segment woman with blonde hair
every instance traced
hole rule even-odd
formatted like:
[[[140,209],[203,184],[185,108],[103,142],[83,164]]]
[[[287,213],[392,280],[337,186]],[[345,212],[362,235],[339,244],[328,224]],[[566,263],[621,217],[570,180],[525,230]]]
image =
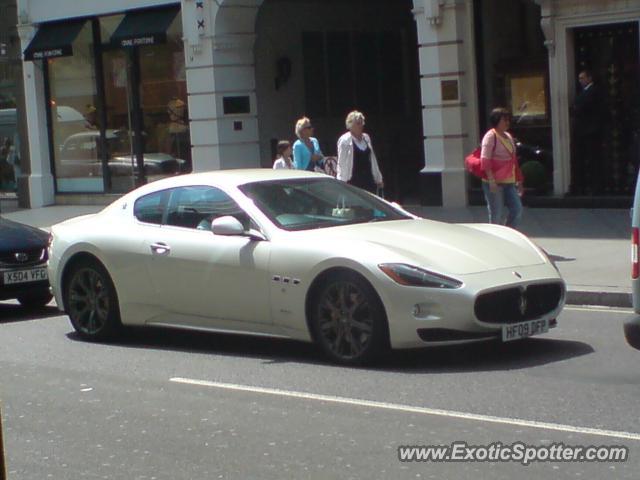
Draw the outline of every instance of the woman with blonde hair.
[[[296,122],[295,132],[298,139],[293,146],[293,164],[295,169],[314,171],[316,166],[320,167],[324,156],[321,151],[318,140],[313,135],[313,127],[309,118],[303,117]]]
[[[370,136],[364,132],[365,117],[360,111],[352,111],[347,115],[345,123],[348,131],[339,138],[337,146],[338,151],[337,178],[350,184],[374,193],[376,189],[384,186],[383,179],[371,141]]]

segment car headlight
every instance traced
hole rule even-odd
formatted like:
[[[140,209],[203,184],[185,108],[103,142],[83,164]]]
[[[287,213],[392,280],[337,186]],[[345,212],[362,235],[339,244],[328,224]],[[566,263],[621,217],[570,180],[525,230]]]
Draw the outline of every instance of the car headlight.
[[[411,265],[394,263],[382,264],[377,266],[393,280],[400,285],[434,288],[454,289],[462,287],[462,283],[458,280],[436,273],[425,270]]]

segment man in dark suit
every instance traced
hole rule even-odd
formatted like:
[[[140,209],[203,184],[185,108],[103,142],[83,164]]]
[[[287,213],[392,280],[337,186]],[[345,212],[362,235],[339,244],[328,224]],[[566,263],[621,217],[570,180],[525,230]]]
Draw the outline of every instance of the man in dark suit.
[[[603,129],[603,106],[599,91],[593,81],[591,72],[584,70],[579,73],[578,80],[581,86],[581,90],[576,97],[571,110],[573,125],[572,131],[573,135],[573,151],[571,161],[571,194],[592,194],[602,193],[604,169],[602,153]]]

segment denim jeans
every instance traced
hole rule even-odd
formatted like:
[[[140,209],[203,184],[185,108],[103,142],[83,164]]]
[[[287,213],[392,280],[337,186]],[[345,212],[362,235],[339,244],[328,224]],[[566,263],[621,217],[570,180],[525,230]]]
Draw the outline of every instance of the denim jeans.
[[[517,228],[520,223],[522,215],[522,205],[516,184],[498,184],[498,189],[495,193],[490,191],[490,186],[488,182],[482,182],[482,186],[488,210],[489,220],[490,223],[504,225],[503,216],[503,212],[505,205],[508,211],[506,221],[506,225],[513,228]]]

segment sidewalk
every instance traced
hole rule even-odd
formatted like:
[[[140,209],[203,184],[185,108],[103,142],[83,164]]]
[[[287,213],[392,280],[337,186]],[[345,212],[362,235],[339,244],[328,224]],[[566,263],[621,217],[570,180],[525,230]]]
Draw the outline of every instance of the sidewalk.
[[[571,209],[525,208],[521,230],[530,237],[551,256],[556,263],[568,286],[567,303],[582,305],[601,305],[615,307],[631,307],[630,290],[630,214],[628,209]],[[27,210],[2,202],[2,215],[6,218],[44,228],[69,218],[99,211],[103,206],[70,206],[60,205]],[[406,206],[408,210],[429,219],[458,223],[470,223],[485,222],[487,217],[485,207],[471,207],[455,209],[439,207]]]

